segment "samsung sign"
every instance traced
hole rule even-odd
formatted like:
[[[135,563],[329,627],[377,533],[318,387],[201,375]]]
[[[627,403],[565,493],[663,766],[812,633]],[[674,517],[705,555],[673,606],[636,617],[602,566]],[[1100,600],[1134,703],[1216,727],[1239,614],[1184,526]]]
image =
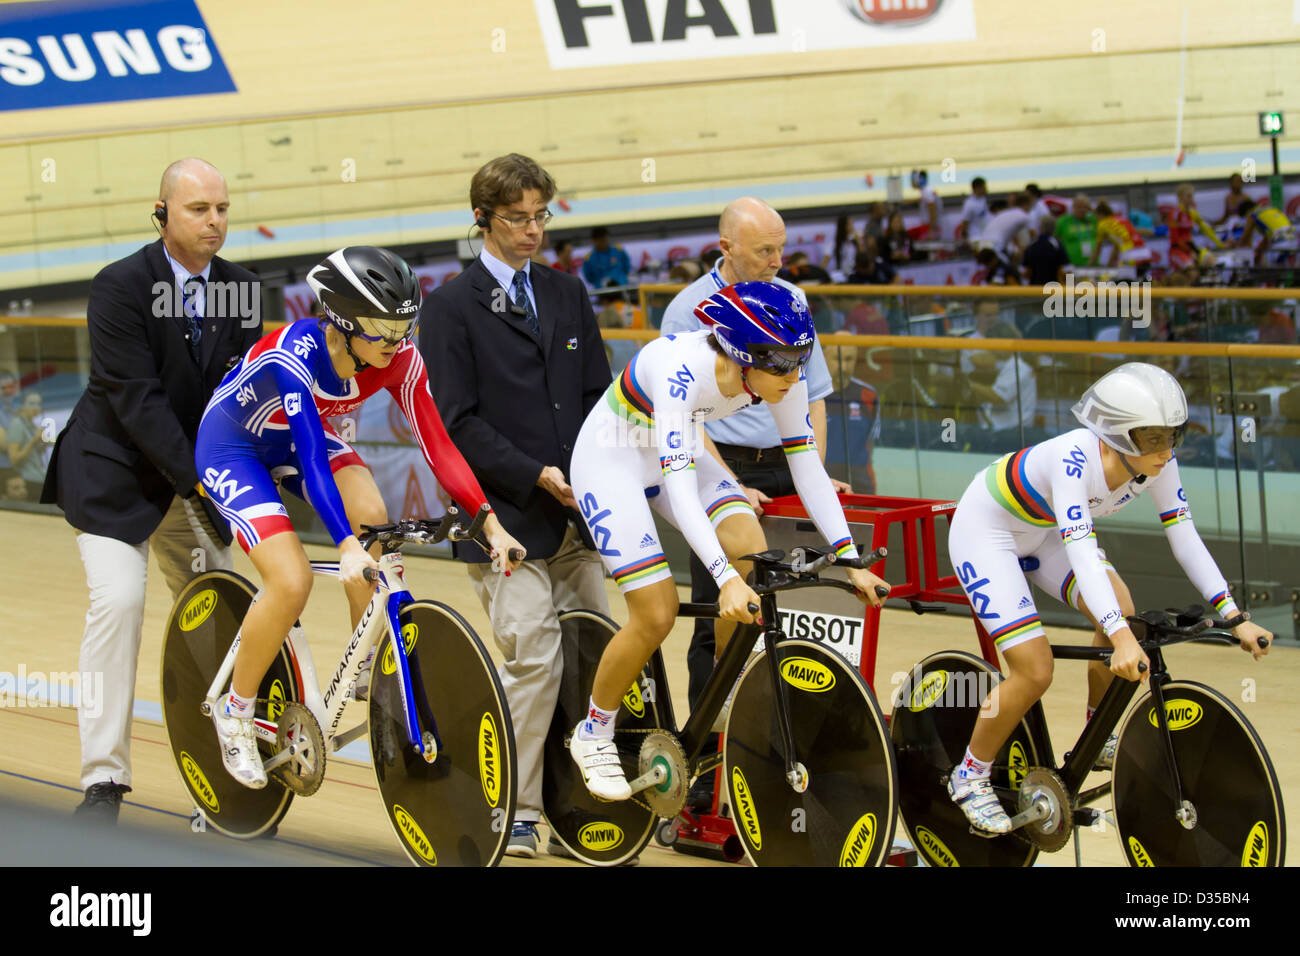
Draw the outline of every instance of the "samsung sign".
[[[0,4],[0,110],[18,110],[176,96],[236,92],[236,88],[194,0],[147,0],[143,2],[113,4],[85,1]]]
[[[555,69],[725,57],[799,53],[839,49],[968,41],[976,39],[973,0],[715,0],[534,0],[550,64]]]

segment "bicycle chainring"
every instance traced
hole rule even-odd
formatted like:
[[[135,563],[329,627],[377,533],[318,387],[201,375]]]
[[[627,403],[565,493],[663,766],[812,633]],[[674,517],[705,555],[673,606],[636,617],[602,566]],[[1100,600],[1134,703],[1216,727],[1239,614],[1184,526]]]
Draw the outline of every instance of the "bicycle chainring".
[[[1020,786],[1018,796],[1018,812],[1022,813],[1031,808],[1039,797],[1047,800],[1051,808],[1051,813],[1043,819],[1027,824],[1015,831],[1018,836],[1045,851],[1052,852],[1059,850],[1068,843],[1073,827],[1073,808],[1071,796],[1064,783],[1057,774],[1047,768],[1035,767],[1028,770]]]
[[[316,719],[304,705],[294,702],[283,704],[283,710],[278,719],[277,734],[277,753],[292,748],[293,754],[288,761],[272,770],[271,775],[298,796],[310,796],[320,788],[325,776],[326,752],[322,733]]]
[[[688,785],[686,756],[680,744],[674,736],[662,731],[655,731],[646,735],[641,747],[638,760],[638,777],[651,771],[657,763],[664,767],[668,775],[667,779],[663,784],[651,786],[637,794],[649,809],[658,816],[668,819],[676,817],[685,806]]]

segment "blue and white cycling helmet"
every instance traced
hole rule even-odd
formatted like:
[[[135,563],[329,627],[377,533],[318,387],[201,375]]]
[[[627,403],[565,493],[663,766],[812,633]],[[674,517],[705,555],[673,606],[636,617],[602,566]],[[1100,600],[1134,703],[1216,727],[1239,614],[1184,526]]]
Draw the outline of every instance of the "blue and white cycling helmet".
[[[719,290],[695,307],[695,314],[712,333],[725,353],[739,365],[783,375],[805,365],[811,356],[815,343],[815,328],[809,309],[803,300],[786,287],[771,282],[756,281],[735,284]]]

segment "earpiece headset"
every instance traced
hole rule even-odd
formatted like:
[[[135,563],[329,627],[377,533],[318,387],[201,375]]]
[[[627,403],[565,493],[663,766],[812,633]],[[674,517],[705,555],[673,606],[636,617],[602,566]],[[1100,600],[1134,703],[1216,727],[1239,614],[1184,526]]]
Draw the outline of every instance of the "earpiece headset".
[[[160,208],[156,208],[152,215],[162,227],[166,225],[168,216],[166,204],[164,200]]]

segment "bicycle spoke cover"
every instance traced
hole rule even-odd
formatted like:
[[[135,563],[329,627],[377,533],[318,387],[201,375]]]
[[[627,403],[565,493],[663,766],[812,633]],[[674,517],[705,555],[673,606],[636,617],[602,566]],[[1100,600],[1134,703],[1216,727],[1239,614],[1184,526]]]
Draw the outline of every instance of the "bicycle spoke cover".
[[[408,738],[395,655],[387,639],[379,650],[373,667],[369,700],[370,741],[375,774],[386,813],[407,856],[418,865],[455,866],[491,866],[499,862],[509,838],[515,807],[515,750],[508,710],[492,661],[470,626],[455,611],[436,602],[422,601],[406,605],[400,617],[421,733],[433,733],[437,757],[429,763]]]
[[[1121,734],[1113,776],[1116,823],[1124,856],[1133,866],[1282,866],[1285,847],[1284,813],[1276,775],[1257,734],[1239,710],[1219,692],[1195,682],[1173,681],[1163,686],[1167,718],[1185,799],[1194,807],[1196,826],[1186,828],[1175,816],[1176,796],[1155,714],[1155,704],[1149,693],[1131,710]]]
[[[215,571],[197,577],[189,584],[173,607],[164,641],[162,660],[162,709],[173,756],[183,781],[196,805],[215,829],[232,837],[249,838],[263,834],[281,820],[294,795],[272,777],[263,790],[252,790],[235,781],[224,768],[213,721],[199,709],[256,593],[247,581],[232,572]],[[261,700],[299,701],[297,680],[287,650],[280,649],[257,693]],[[258,703],[257,716],[277,719],[277,706]],[[271,751],[259,741],[265,759]]]
[[[543,809],[554,836],[579,858],[598,865],[616,865],[638,854],[650,839],[657,817],[635,797],[621,802],[600,802],[588,792],[581,774],[565,743],[574,727],[587,715],[590,693],[601,655],[618,626],[602,615],[588,611],[570,611],[561,615],[563,670],[556,712],[546,740],[543,782]],[[646,735],[640,732],[660,728],[656,695],[637,687],[625,694],[616,717],[615,740],[627,780],[637,776],[639,752]],[[649,665],[642,675],[649,675]]]
[[[786,759],[772,689],[770,650],[750,663],[733,700],[724,741],[725,785],[738,832],[755,865],[814,866],[879,866],[889,857],[897,809],[897,778],[890,745],[878,707],[853,667],[837,654],[812,641],[792,640],[781,643],[781,673],[789,705],[796,760],[806,768],[810,781],[805,792],[797,793],[786,779]]]
[[[983,660],[965,652],[949,651],[936,654],[917,664],[895,692],[891,731],[898,762],[902,813],[909,837],[924,862],[932,866],[1030,866],[1039,850],[1013,834],[990,839],[973,834],[962,810],[952,802],[944,782],[949,773],[964,757],[983,699],[1002,677]],[[1032,713],[1019,723],[996,757],[992,772],[992,786],[1006,790],[1017,789],[1027,770],[1044,762],[1028,725]],[[1002,801],[1010,816],[1016,813],[1014,802]]]

